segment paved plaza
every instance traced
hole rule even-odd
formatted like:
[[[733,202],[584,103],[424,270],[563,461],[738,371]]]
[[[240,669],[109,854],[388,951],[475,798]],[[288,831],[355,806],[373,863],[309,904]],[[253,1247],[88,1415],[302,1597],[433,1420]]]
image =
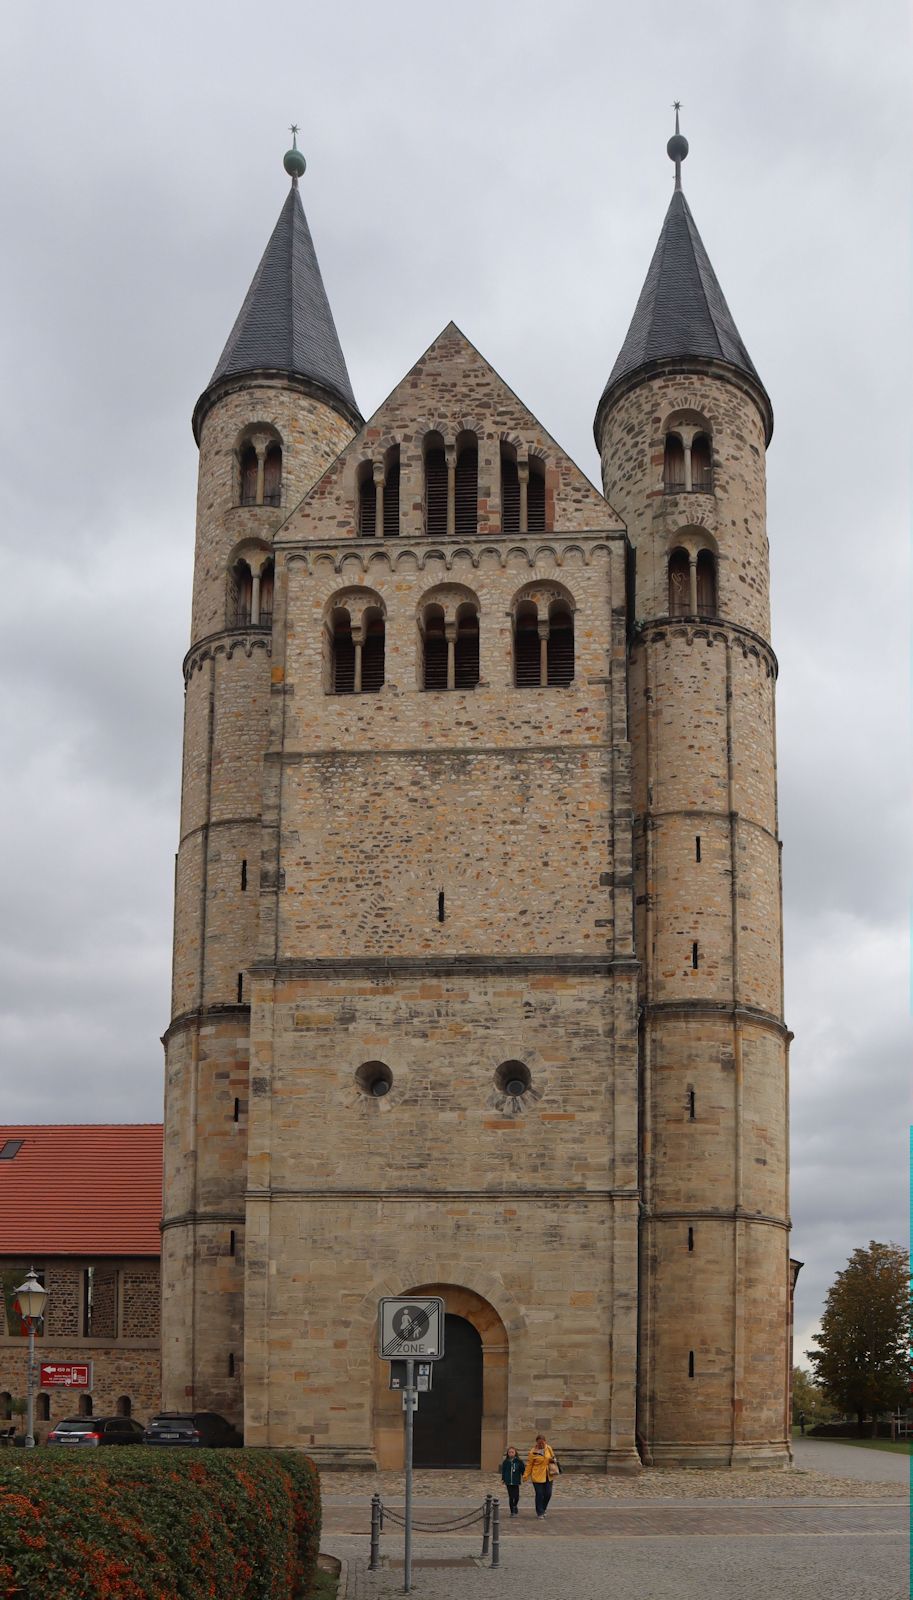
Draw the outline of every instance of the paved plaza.
[[[791,1472],[648,1472],[635,1479],[574,1475],[560,1481],[547,1519],[536,1521],[528,1488],[524,1490],[519,1518],[504,1522],[499,1570],[480,1560],[481,1538],[477,1527],[460,1534],[416,1533],[413,1593],[428,1600],[488,1600],[530,1592],[560,1600],[749,1600],[763,1594],[764,1600],[905,1600],[909,1593],[908,1458],[819,1441],[797,1441],[796,1465]],[[324,1550],[344,1562],[340,1600],[384,1600],[402,1593],[402,1529],[387,1524],[382,1540],[382,1566],[374,1574],[367,1570],[370,1495],[378,1491],[389,1505],[402,1510],[402,1474],[329,1474],[324,1480]],[[499,1489],[498,1479],[481,1473],[417,1473],[416,1520],[441,1523]]]

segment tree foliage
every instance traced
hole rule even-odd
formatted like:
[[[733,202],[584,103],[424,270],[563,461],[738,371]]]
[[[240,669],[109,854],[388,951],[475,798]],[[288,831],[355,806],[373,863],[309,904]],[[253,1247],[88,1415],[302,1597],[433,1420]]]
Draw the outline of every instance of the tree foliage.
[[[818,1423],[831,1420],[835,1415],[835,1408],[825,1397],[821,1389],[815,1382],[810,1373],[800,1367],[794,1367],[792,1378],[792,1420],[795,1425],[799,1425],[800,1417],[804,1415],[805,1423],[809,1428]]]
[[[836,1278],[827,1296],[820,1333],[813,1338],[820,1350],[809,1355],[817,1384],[832,1403],[843,1413],[855,1414],[860,1425],[866,1416],[874,1417],[908,1405],[912,1372],[910,1355],[911,1327],[908,1252],[899,1246],[871,1241],[868,1248],[855,1250],[846,1267]]]

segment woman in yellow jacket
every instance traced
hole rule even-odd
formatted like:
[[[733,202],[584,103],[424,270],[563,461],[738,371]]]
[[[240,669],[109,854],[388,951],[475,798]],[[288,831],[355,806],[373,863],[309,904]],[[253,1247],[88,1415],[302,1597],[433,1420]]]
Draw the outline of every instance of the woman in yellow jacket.
[[[531,1480],[534,1486],[536,1517],[545,1517],[552,1493],[553,1478],[557,1476],[559,1470],[555,1454],[543,1435],[536,1436],[535,1446],[529,1452],[523,1478],[523,1482]]]

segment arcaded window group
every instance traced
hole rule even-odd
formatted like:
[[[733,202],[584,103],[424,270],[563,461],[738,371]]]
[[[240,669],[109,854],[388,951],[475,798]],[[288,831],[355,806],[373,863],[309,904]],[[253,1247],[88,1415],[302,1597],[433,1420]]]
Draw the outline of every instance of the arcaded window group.
[[[451,446],[437,430],[425,435],[422,448],[423,497],[422,502],[422,526],[428,537],[471,537],[478,532],[479,474],[478,440],[475,434],[461,432]],[[501,530],[507,533],[545,532],[546,525],[545,463],[537,456],[520,457],[515,446],[503,441],[500,450]],[[392,444],[379,459],[363,460],[356,471],[358,536],[394,538],[400,534],[400,446]]]

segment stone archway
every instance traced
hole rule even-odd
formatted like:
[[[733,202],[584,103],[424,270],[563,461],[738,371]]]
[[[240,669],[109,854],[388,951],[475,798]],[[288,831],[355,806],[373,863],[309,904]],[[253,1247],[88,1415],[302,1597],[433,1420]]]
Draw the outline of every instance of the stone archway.
[[[447,1315],[463,1319],[478,1333],[482,1348],[481,1441],[481,1469],[496,1472],[506,1447],[508,1400],[508,1334],[500,1315],[490,1303],[472,1290],[449,1284],[421,1283],[404,1286],[400,1293],[437,1295],[443,1298]],[[403,1466],[403,1419],[401,1394],[389,1390],[389,1363],[375,1358],[374,1442],[378,1467],[395,1469]]]

